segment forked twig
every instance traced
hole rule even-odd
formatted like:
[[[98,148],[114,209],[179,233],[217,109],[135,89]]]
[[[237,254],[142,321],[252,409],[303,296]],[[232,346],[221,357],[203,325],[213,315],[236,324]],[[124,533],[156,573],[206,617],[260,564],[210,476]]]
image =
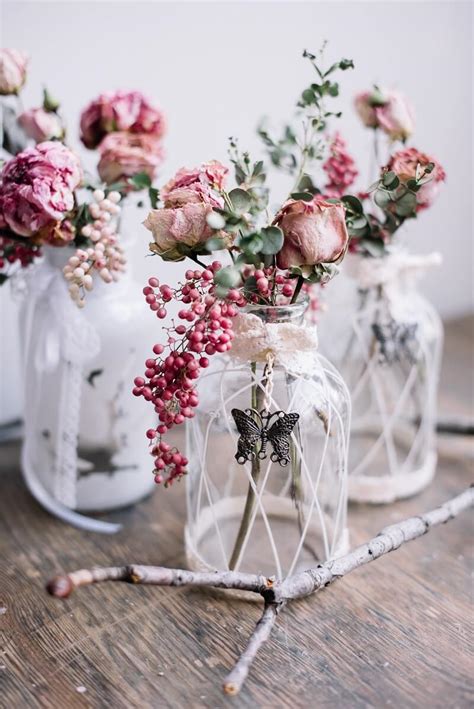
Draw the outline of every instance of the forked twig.
[[[197,572],[161,567],[133,565],[76,571],[53,579],[47,586],[48,593],[59,598],[66,598],[76,587],[104,581],[121,581],[138,584],[147,584],[165,586],[199,586],[250,591],[261,595],[265,602],[263,613],[254,630],[245,649],[224,682],[224,690],[229,694],[237,694],[245,681],[258,650],[268,639],[279,613],[287,602],[310,595],[361,566],[397,549],[403,544],[425,534],[433,527],[453,519],[463,511],[474,505],[474,489],[472,486],[437,508],[422,515],[410,518],[385,528],[374,538],[343,556],[302,572],[290,576],[280,582],[264,576],[231,571],[223,572]]]

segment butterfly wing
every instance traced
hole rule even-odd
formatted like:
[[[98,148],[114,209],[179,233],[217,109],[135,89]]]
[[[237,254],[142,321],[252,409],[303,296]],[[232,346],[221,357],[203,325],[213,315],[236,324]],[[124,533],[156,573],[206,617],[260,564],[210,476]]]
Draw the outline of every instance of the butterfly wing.
[[[403,326],[403,330],[400,334],[400,343],[408,360],[412,363],[415,363],[419,358],[419,341],[417,335],[417,331],[418,327],[417,323],[412,323]]]
[[[389,363],[391,363],[395,361],[397,357],[396,336],[397,327],[395,321],[391,321],[385,324],[373,323],[372,328],[373,333],[379,345],[381,359]]]
[[[231,412],[233,417],[238,431],[240,435],[237,445],[237,452],[235,458],[239,464],[243,464],[247,461],[256,457],[255,445],[261,437],[261,429],[253,418],[248,414],[243,411],[233,408]]]
[[[272,461],[280,463],[283,467],[289,463],[289,438],[291,433],[299,418],[299,414],[295,413],[285,413],[277,419],[267,432],[267,436],[273,447],[273,452],[271,456]]]

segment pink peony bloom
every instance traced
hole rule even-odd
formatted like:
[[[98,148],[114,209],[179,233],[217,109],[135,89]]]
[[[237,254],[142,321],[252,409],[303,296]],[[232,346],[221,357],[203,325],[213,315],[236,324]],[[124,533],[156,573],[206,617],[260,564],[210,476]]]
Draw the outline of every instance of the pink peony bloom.
[[[328,181],[324,188],[324,193],[327,198],[340,198],[346,193],[348,188],[353,184],[358,174],[356,167],[353,159],[347,150],[346,143],[338,132],[336,133],[330,145],[329,152],[329,157],[322,166],[328,177]]]
[[[196,201],[202,201],[219,208],[223,208],[223,198],[216,192],[223,189],[229,170],[218,161],[214,160],[202,164],[199,168],[188,169],[182,167],[172,179],[165,184],[161,191],[161,196],[167,206],[173,206],[176,202],[184,199],[185,202]]]
[[[396,90],[376,90],[369,92],[363,92],[356,95],[355,100],[355,108],[365,126],[382,129],[392,140],[400,140],[404,141],[414,132],[414,111],[412,105],[402,93]]]
[[[410,179],[415,179],[417,166],[424,167],[433,162],[435,166],[429,177],[431,178],[420,188],[416,194],[418,210],[429,207],[436,198],[441,187],[441,183],[445,181],[446,177],[446,173],[440,163],[435,159],[426,154],[419,151],[415,148],[409,148],[397,152],[392,155],[386,169],[393,171],[405,183]]]
[[[284,244],[277,256],[278,267],[284,269],[293,267],[312,266],[321,263],[329,263],[337,261],[344,253],[347,247],[349,236],[346,228],[344,207],[340,204],[335,204],[316,199],[311,202],[289,200],[282,208],[274,221],[282,230],[284,234]]]
[[[100,159],[98,166],[99,175],[103,181],[109,184],[131,177],[139,173],[146,173],[152,180],[159,166],[163,160],[163,151],[159,142],[154,136],[145,134],[133,134],[125,132],[116,132],[108,135],[99,145]]]
[[[0,49],[0,95],[6,95],[17,94],[25,82],[26,78],[26,71],[29,59],[25,53],[14,49]]]
[[[32,139],[37,143],[53,139],[58,139],[62,138],[64,133],[62,123],[60,119],[56,113],[47,111],[41,108],[30,109],[24,112],[18,117],[18,121],[28,137]]]
[[[153,135],[156,139],[163,137],[165,129],[165,122],[163,113],[155,107],[138,91],[118,91],[104,93],[94,100],[83,110],[80,120],[81,140],[87,148],[96,148],[108,133],[126,131],[132,133]]]
[[[35,236],[40,230],[64,219],[65,215],[74,208],[74,196],[73,191],[79,184],[82,178],[82,173],[79,160],[75,154],[59,141],[41,143],[20,153],[5,164],[1,175],[0,194],[0,211],[7,226],[20,236]]]

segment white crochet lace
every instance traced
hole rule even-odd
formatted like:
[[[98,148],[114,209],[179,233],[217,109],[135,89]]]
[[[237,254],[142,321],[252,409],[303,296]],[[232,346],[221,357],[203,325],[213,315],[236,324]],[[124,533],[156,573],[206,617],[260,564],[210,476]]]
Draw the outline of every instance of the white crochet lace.
[[[60,390],[57,433],[52,491],[56,500],[73,510],[76,503],[77,449],[82,381],[85,362],[97,355],[100,349],[100,340],[98,334],[70,298],[60,269],[45,262],[30,275],[28,281],[28,298],[26,302],[25,333],[25,367],[33,365],[38,373],[57,371]],[[36,423],[32,418],[38,410],[35,400],[40,396],[39,386],[40,376],[30,380],[38,383],[36,390],[28,392],[30,404],[25,413],[26,441]],[[50,316],[48,327],[33,336],[35,317],[41,308],[46,308]]]
[[[259,316],[249,313],[241,313],[235,318],[233,327],[235,336],[230,353],[232,358],[242,363],[255,362],[268,362],[270,354],[274,364],[293,374],[310,374],[314,368],[317,356],[318,341],[316,328],[311,328],[286,322],[276,323],[265,323]]]

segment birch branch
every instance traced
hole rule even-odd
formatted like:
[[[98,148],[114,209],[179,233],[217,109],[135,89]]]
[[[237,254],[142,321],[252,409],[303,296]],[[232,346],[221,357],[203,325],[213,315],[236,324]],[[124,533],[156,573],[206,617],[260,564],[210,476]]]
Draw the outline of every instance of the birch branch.
[[[134,584],[142,584],[177,587],[182,586],[201,586],[225,589],[234,589],[254,592],[262,595],[273,583],[272,579],[268,579],[264,576],[231,571],[225,572],[197,572],[181,569],[173,569],[162,567],[135,565],[127,565],[116,567],[105,567],[78,570],[65,575],[55,577],[47,585],[47,591],[53,596],[60,598],[67,598],[76,587],[108,581],[121,581]]]
[[[137,584],[146,584],[164,586],[197,586],[250,591],[261,595],[265,601],[263,613],[254,630],[245,649],[224,682],[224,692],[234,695],[240,691],[260,647],[268,640],[278,615],[287,602],[308,596],[358,568],[400,547],[405,543],[425,534],[432,528],[449,521],[474,504],[474,487],[472,487],[433,510],[419,516],[413,517],[387,527],[372,539],[343,556],[286,578],[280,582],[264,576],[231,571],[223,572],[199,572],[161,567],[133,565],[80,570],[54,578],[47,586],[48,593],[59,598],[67,598],[76,587],[107,581],[119,581]]]
[[[246,648],[225,680],[223,686],[225,692],[234,695],[239,692],[248,675],[252,662],[261,646],[268,638],[278,613],[288,601],[308,596],[329,585],[337,579],[391,551],[398,549],[401,545],[425,534],[433,527],[448,522],[466,509],[474,505],[474,486],[435,509],[420,516],[410,518],[385,528],[374,538],[345,555],[303,572],[291,576],[264,592],[268,606],[275,606],[275,613],[268,633],[264,636],[259,626],[264,620],[267,606],[251,637]]]

